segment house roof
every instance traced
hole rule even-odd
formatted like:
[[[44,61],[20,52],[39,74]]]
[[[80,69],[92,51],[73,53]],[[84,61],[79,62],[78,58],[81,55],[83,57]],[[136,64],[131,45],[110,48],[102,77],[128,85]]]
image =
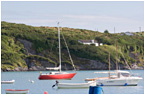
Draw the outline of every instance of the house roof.
[[[84,43],[92,43],[92,40],[77,40]],[[96,40],[94,40],[94,43],[98,43],[98,41]]]

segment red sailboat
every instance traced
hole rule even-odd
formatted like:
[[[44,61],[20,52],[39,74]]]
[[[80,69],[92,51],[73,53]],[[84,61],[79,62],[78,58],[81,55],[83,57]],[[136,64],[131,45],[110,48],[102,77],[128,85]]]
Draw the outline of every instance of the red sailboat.
[[[51,72],[48,74],[44,74],[40,73],[39,80],[49,80],[64,79],[71,79],[75,76],[76,72],[75,73],[71,73],[63,72],[61,70],[61,50],[60,46],[61,48],[60,43],[60,35],[59,22],[58,25],[58,33],[59,47],[59,65],[60,63],[59,67],[49,68],[51,67],[49,67],[45,69],[54,70],[59,70],[59,72]],[[73,61],[70,54],[66,41],[64,38],[64,35],[63,37],[67,50],[68,51],[71,62],[74,68],[75,71],[75,65],[74,67]]]
[[[72,79],[74,77],[76,73],[72,73],[62,72],[50,72],[50,74],[40,74],[39,79],[40,80],[48,80],[61,79]]]

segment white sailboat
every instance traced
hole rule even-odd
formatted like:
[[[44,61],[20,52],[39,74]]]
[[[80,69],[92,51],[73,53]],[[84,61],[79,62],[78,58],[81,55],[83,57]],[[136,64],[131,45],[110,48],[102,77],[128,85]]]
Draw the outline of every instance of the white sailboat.
[[[60,39],[60,35],[59,22],[58,23],[58,33],[59,47],[59,67],[49,67],[45,69],[54,70],[59,70],[59,72],[51,72],[48,74],[44,74],[40,73],[39,78],[39,80],[49,80],[64,79],[71,79],[75,76],[76,72],[74,73],[62,72],[61,69],[61,48]],[[67,44],[64,38],[64,35],[63,38],[65,42],[66,48],[67,46],[67,51],[68,51],[71,62],[74,68],[75,71],[75,65],[74,67],[73,61],[70,54]]]
[[[110,72],[110,52],[109,55],[109,72],[94,72],[96,73],[100,73],[105,74],[103,73],[108,73],[109,75],[108,77],[104,77],[90,78],[85,79],[85,81],[88,81],[86,82],[91,81],[95,81],[96,79],[97,83],[96,85],[109,86],[137,86],[138,82],[143,78],[139,76],[132,76],[128,71],[118,70],[118,66],[117,61],[117,56],[116,57],[116,68],[117,70],[113,71],[115,72]],[[116,42],[116,55],[117,55],[117,41]],[[111,75],[109,74],[113,73],[116,75]]]

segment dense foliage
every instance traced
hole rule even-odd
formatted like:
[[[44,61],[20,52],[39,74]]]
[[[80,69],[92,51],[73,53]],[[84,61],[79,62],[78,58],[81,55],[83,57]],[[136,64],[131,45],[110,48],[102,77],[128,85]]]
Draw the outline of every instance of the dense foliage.
[[[135,62],[138,61],[138,66],[143,66],[144,60],[144,32],[136,32],[134,36],[121,35],[119,34],[102,33],[94,31],[82,29],[75,29],[63,27],[61,34],[62,34],[62,32],[65,37],[69,47],[71,54],[73,57],[74,61],[78,62],[78,58],[82,58],[87,59],[99,61],[105,63],[103,64],[108,64],[108,52],[112,53],[111,54],[111,60],[114,64],[116,61],[116,45],[117,43],[118,55],[118,59],[117,59],[120,64],[124,64],[124,60],[128,60],[127,61],[130,65]],[[58,40],[57,27],[37,27],[29,26],[22,24],[9,23],[1,21],[1,52],[2,58],[1,56],[2,61],[1,68],[4,69],[8,67],[9,68],[14,69],[14,67],[27,67],[25,60],[27,58],[32,58],[34,57],[38,59],[43,59],[48,61],[52,61],[50,62],[56,64],[58,63]],[[32,43],[32,49],[36,51],[36,54],[32,54],[30,55],[26,53],[28,52],[24,46],[24,45],[18,40],[21,39],[29,41]],[[90,40],[94,39],[98,40],[99,43],[103,43],[103,46],[95,47],[97,46],[91,45],[84,45],[78,42],[79,39],[86,40]],[[66,52],[66,48],[64,44],[62,37],[61,39],[62,52],[63,58],[63,62],[68,63],[69,63],[69,59],[67,54]],[[78,63],[76,64],[82,64],[80,63],[82,62]]]

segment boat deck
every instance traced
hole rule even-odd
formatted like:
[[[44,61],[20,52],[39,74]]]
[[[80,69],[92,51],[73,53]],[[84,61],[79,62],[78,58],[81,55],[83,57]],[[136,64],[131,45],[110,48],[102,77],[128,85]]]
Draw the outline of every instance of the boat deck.
[[[85,81],[94,81],[100,79],[109,79],[109,77],[97,77],[97,78],[85,79]]]

